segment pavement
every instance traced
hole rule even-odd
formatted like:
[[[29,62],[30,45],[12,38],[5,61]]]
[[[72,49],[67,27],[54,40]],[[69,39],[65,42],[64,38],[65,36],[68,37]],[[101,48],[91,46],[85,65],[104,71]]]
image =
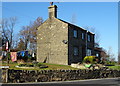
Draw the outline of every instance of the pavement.
[[[1,85],[4,86],[120,86],[120,78],[107,78],[105,79],[96,79],[82,80],[67,81],[62,81],[48,82],[37,82],[35,83],[36,82],[32,83],[9,83],[5,84],[5,83]]]

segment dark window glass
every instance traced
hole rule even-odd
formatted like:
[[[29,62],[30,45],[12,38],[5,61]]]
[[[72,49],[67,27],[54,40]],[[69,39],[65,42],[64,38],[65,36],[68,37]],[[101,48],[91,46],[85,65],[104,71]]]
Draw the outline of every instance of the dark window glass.
[[[82,34],[82,39],[86,38],[85,37],[85,34],[83,32]]]
[[[78,47],[74,47],[74,55],[77,56],[78,54]]]
[[[91,36],[89,35],[87,37],[87,39],[90,43],[91,39]]]
[[[77,33],[77,30],[75,30],[73,31],[73,35],[76,39],[78,35]]]
[[[92,50],[91,49],[87,49],[87,56],[91,56],[92,54]]]

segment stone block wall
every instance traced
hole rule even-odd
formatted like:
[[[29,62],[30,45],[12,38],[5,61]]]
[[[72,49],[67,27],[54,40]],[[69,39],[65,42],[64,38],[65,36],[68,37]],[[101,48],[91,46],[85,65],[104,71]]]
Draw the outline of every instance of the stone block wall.
[[[104,69],[106,70],[101,69],[97,69],[95,70],[8,70],[8,82],[11,83],[17,83],[22,82],[20,83],[29,82],[46,82],[57,81],[61,81],[76,80],[90,79],[105,78],[109,78],[120,77],[120,70],[110,70]],[[4,76],[5,72],[4,74],[1,75]],[[4,80],[3,82],[5,82]]]
[[[68,65],[68,45],[63,43],[63,40],[68,40],[68,24],[64,23],[61,21],[55,18],[51,18],[53,19],[49,19],[44,22],[39,28],[38,26],[37,37],[37,61],[39,62],[43,62],[57,64],[61,64]]]

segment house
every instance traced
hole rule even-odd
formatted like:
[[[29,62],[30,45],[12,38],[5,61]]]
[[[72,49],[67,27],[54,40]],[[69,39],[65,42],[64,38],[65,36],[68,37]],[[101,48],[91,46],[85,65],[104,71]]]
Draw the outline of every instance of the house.
[[[104,48],[96,47],[94,49],[94,55],[98,57],[100,63],[101,60],[105,60],[107,56],[106,52],[102,49]]]
[[[87,55],[93,55],[94,53],[94,38],[95,34],[84,29],[75,25],[69,23],[63,20],[57,18],[57,7],[56,5],[52,5],[48,7],[49,18],[41,25],[37,28],[37,61],[40,62],[44,62],[48,63],[59,64],[70,65],[71,63],[75,63],[82,62],[83,58]]]

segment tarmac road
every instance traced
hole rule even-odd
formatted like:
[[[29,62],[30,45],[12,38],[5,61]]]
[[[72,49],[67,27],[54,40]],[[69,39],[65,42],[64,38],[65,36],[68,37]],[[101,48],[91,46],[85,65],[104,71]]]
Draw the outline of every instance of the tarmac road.
[[[51,82],[41,82],[37,83],[39,82],[35,83],[16,83],[18,84],[14,83],[10,84],[11,83],[6,84],[2,84],[2,86],[120,86],[120,78],[108,78],[106,79],[97,79],[83,80],[68,81]]]

